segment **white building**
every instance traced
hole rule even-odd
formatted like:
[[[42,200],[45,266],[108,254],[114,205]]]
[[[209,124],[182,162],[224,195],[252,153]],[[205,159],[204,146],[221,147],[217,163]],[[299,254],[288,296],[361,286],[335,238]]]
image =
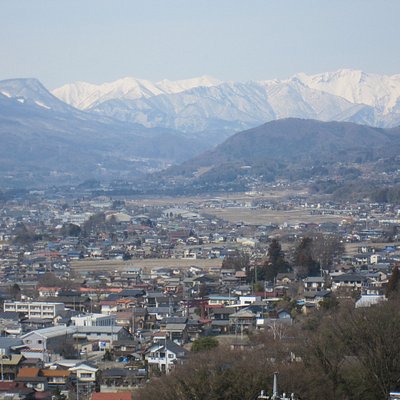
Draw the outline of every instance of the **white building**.
[[[52,319],[64,313],[65,307],[64,303],[38,302],[24,302],[17,301],[13,302],[4,302],[3,308],[5,312],[13,312],[24,313],[27,318],[47,318]]]
[[[169,340],[165,340],[164,342],[157,343],[150,347],[145,353],[145,359],[151,369],[156,369],[160,371],[165,373],[169,373],[174,366],[185,358],[187,351],[182,347]]]
[[[110,326],[115,325],[115,315],[95,314],[88,314],[86,315],[80,315],[71,317],[72,324],[76,326]]]
[[[387,299],[384,295],[368,294],[364,294],[356,301],[355,306],[357,308],[365,307],[369,307],[371,306],[387,300]]]

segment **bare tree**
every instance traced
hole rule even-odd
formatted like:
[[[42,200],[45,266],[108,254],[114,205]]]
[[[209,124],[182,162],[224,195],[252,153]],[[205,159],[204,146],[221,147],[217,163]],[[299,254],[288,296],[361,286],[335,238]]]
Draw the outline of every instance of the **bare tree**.
[[[341,256],[344,252],[344,245],[341,238],[339,236],[332,234],[316,234],[312,239],[312,258],[320,263],[320,268],[325,269],[329,269],[332,267],[334,260]]]

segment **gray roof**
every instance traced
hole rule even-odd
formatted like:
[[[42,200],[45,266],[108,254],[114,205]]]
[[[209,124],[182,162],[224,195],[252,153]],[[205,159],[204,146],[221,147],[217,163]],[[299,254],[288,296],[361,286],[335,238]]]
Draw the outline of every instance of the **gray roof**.
[[[170,309],[169,307],[147,307],[147,310],[149,314],[152,313],[169,313]]]
[[[175,323],[177,324],[171,323],[167,323],[166,328],[164,328],[168,331],[182,331],[186,328],[186,324],[185,323],[183,324]]]
[[[304,279],[304,282],[316,282],[321,283],[325,282],[325,278],[321,277],[317,277],[319,276],[315,277],[308,277]]]
[[[15,312],[0,312],[0,319],[4,319],[16,321],[19,321],[19,313]]]
[[[57,326],[46,328],[35,330],[27,333],[21,336],[21,338],[23,338],[27,337],[32,334],[37,334],[47,338],[61,336],[74,333],[77,331],[77,327],[73,326],[67,327],[68,326],[64,326],[60,325],[62,326]]]
[[[147,354],[155,349],[165,349],[165,344],[167,349],[167,350],[172,352],[178,356],[181,357],[185,356],[187,354],[187,350],[180,346],[170,340],[166,340],[165,342],[164,340],[151,346],[146,352]]]
[[[335,282],[352,281],[350,282],[357,281],[366,281],[367,279],[367,277],[359,274],[343,274],[341,275],[335,276],[331,279]]]
[[[161,322],[168,324],[186,324],[187,320],[187,317],[167,317]]]
[[[77,328],[77,332],[80,333],[115,333],[115,334],[119,332],[124,328],[120,326],[79,326],[75,328]]]
[[[9,348],[16,346],[20,346],[24,344],[23,343],[22,339],[18,338],[2,337],[0,337],[0,349],[4,349]]]

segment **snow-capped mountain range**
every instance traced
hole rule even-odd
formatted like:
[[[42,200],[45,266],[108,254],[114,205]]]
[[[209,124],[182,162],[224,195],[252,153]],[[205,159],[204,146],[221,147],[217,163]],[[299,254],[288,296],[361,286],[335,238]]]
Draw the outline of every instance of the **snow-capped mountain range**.
[[[311,75],[300,73],[286,80],[274,80],[239,82],[226,82],[205,76],[188,80],[172,81],[165,80],[154,83],[150,81],[132,78],[125,78],[113,82],[96,85],[84,82],[68,84],[52,91],[53,95],[74,107],[99,115],[141,124],[147,127],[159,127],[177,129],[187,132],[218,131],[229,133],[256,126],[265,122],[286,117],[308,118],[326,121],[348,121],[380,127],[390,127],[400,125],[400,74],[390,76],[366,73],[358,70],[343,69],[338,71]]]
[[[198,78],[174,81],[165,80],[155,83],[147,80],[128,77],[111,82],[98,85],[92,84],[85,82],[78,82],[71,84],[67,84],[54,90],[53,94],[65,102],[77,108],[85,110],[109,100],[118,99],[132,100],[142,98],[147,98],[164,94],[170,94],[179,93],[197,87],[210,87],[218,85],[223,82],[210,77],[204,76]]]

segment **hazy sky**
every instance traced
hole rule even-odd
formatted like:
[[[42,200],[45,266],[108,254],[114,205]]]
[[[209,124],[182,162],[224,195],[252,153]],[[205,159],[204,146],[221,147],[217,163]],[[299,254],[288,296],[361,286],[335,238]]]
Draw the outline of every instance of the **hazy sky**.
[[[210,75],[223,80],[252,80],[286,78],[297,72],[315,73],[345,68],[354,68],[366,71],[387,74],[400,73],[400,0],[172,0],[0,0],[0,79],[20,77],[37,77],[48,87],[53,88],[68,82],[80,80],[99,83],[129,76],[153,80],[190,78],[201,75]]]

